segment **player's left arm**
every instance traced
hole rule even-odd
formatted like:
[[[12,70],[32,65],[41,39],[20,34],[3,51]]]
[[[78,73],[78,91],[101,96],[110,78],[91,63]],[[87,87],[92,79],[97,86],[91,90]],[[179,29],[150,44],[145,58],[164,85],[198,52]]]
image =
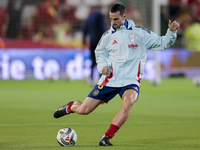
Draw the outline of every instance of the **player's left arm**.
[[[180,24],[176,21],[171,22],[171,20],[169,20],[169,22],[168,26],[170,30],[171,31],[175,32],[180,26]]]
[[[147,49],[154,50],[163,50],[167,48],[168,48],[174,44],[177,37],[177,30],[180,26],[178,22],[176,21],[171,22],[171,20],[169,20],[168,27],[169,27],[165,35],[166,36],[159,36],[153,32],[152,31],[148,34],[149,33],[143,33],[145,34],[144,37]]]

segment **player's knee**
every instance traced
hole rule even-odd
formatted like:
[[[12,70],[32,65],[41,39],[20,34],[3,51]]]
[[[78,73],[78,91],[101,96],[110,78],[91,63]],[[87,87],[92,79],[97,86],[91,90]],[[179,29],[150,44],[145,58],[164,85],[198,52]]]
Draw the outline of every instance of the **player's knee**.
[[[127,90],[126,92],[125,90],[125,94],[124,92],[122,99],[123,97],[123,101],[129,103],[130,107],[131,106],[137,101],[138,95],[136,91],[132,90]]]
[[[136,100],[130,97],[125,97],[127,98],[123,100],[122,110],[124,114],[126,113],[130,113],[131,110],[133,105],[136,101]]]
[[[133,105],[137,100],[137,99],[132,96],[128,96],[124,97],[124,100],[123,100],[126,104],[127,102],[127,105],[132,107]]]

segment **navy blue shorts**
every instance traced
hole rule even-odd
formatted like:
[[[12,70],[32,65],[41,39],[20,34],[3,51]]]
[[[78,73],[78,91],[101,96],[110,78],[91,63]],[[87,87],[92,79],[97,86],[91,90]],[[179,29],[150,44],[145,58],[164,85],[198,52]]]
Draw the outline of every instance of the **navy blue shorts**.
[[[104,100],[105,103],[108,103],[108,101],[115,97],[118,93],[122,99],[122,96],[125,91],[125,90],[130,89],[131,89],[135,90],[138,94],[139,96],[139,90],[140,90],[138,86],[135,84],[131,84],[129,85],[128,85],[124,87],[109,87],[101,85],[96,85],[93,90],[92,90],[88,96],[89,97],[100,100]]]

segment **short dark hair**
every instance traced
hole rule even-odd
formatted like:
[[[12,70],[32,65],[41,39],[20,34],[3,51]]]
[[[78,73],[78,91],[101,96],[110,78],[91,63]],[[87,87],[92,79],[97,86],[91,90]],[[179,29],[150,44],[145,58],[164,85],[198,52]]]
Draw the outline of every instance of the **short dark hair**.
[[[117,13],[115,12],[120,11],[120,15],[123,16],[125,13],[126,15],[126,10],[125,6],[124,6],[121,4],[115,4],[111,6],[110,11],[112,13]]]

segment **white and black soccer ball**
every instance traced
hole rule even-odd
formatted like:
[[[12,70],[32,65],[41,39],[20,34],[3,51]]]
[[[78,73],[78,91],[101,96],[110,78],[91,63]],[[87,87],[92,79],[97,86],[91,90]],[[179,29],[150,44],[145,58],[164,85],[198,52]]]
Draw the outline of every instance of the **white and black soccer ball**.
[[[73,129],[69,128],[62,128],[64,129],[60,129],[57,134],[57,142],[62,146],[71,146],[75,145],[75,144],[77,141],[77,135],[75,131]]]

